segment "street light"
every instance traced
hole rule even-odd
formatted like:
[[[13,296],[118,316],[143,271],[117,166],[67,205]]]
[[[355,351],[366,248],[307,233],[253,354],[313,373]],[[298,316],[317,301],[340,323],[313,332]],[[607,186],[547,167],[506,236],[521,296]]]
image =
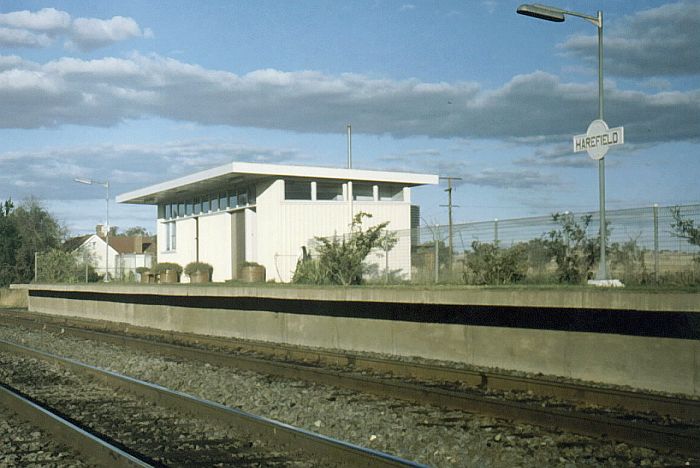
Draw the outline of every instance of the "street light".
[[[109,229],[110,231],[109,222],[109,200],[110,196],[109,191],[109,181],[102,182],[90,179],[82,178],[74,178],[74,181],[82,184],[91,185],[100,185],[106,188],[106,228],[105,267],[105,271],[104,282],[109,282]]]
[[[554,7],[537,4],[523,4],[517,8],[517,13],[523,15],[554,22],[563,22],[566,15],[579,17],[591,23],[597,27],[598,33],[598,97],[599,119],[603,122],[604,106],[603,63],[603,15],[602,11],[597,11],[597,16],[592,16],[576,12],[564,10]],[[604,156],[598,159],[599,177],[600,223],[600,259],[598,271],[596,275],[596,280],[603,281],[608,279],[605,248],[606,244],[605,196],[605,173]]]

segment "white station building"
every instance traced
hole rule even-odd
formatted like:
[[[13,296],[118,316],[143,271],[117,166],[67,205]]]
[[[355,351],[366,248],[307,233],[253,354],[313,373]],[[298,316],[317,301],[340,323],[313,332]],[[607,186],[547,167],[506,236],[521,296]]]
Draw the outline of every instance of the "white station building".
[[[438,183],[438,175],[364,170],[235,162],[116,196],[117,203],[157,205],[158,262],[176,262],[183,266],[196,260],[213,265],[213,281],[222,281],[238,278],[243,262],[255,262],[265,266],[268,280],[290,282],[303,247],[312,245],[314,237],[342,235],[348,232],[353,216],[360,212],[370,213],[372,217],[364,221],[363,228],[388,221],[388,231],[408,231],[417,226],[417,206],[412,210],[411,187]],[[390,270],[399,270],[403,278],[411,278],[411,236],[403,235],[388,256]]]

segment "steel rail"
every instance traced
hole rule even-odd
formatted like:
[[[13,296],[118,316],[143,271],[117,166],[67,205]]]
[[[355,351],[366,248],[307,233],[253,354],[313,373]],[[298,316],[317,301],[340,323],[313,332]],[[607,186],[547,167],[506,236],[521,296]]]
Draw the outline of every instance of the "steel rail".
[[[548,427],[556,427],[575,433],[597,437],[603,437],[664,450],[674,450],[692,456],[700,456],[700,433],[638,422],[626,421],[609,417],[553,408],[543,408],[516,402],[421,385],[353,375],[310,366],[272,361],[246,356],[237,356],[177,345],[100,332],[73,329],[69,331],[77,336],[120,344],[145,351],[207,362],[212,364],[249,370],[287,378],[300,379],[388,397],[476,413]]]
[[[18,415],[20,419],[25,420],[49,434],[52,439],[72,449],[86,459],[84,460],[99,466],[122,467],[149,467],[153,466],[145,461],[141,460],[71,422],[38,403],[33,401],[6,384],[0,383],[0,404],[6,407]]]
[[[75,360],[54,355],[11,342],[0,340],[0,350],[16,354],[21,354],[57,364],[76,373],[87,374],[111,386],[139,396],[157,404],[222,423],[244,433],[264,439],[286,447],[293,451],[301,451],[319,458],[327,460],[333,465],[355,467],[375,466],[380,467],[412,466],[417,467],[423,465],[388,454],[335,439],[277,421],[249,413],[214,402],[197,398],[187,394],[83,363]]]

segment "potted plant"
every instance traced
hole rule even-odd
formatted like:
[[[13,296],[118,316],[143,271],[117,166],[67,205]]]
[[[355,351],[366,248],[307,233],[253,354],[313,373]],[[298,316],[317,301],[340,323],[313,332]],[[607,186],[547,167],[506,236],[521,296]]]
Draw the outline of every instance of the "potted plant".
[[[134,270],[140,275],[140,282],[145,284],[148,283],[153,283],[155,282],[155,278],[151,271],[150,267],[140,266],[142,267],[138,267]]]
[[[210,264],[202,262],[191,262],[185,266],[184,272],[190,279],[190,283],[205,283],[210,281],[212,276],[213,268]]]
[[[266,272],[265,267],[255,262],[243,262],[241,269],[241,273],[240,277],[241,281],[250,283],[257,282],[265,282]]]
[[[164,262],[158,263],[152,269],[154,274],[158,275],[160,283],[175,283],[179,282],[180,275],[183,269],[179,264],[170,262]]]

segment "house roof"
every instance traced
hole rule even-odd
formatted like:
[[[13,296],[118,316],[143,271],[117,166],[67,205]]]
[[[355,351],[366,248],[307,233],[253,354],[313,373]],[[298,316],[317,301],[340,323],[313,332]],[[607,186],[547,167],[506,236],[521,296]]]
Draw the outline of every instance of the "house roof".
[[[157,249],[155,237],[125,236],[110,236],[109,241],[109,246],[120,254],[131,254],[137,252],[136,246],[140,237],[142,246],[141,252],[146,253],[155,253]],[[93,234],[70,238],[64,242],[63,247],[66,251],[72,252],[83,246],[90,238],[95,237],[99,238],[104,242],[104,237]]]
[[[241,162],[233,162],[228,164],[119,195],[115,198],[118,203],[145,204],[154,204],[204,192],[217,190],[229,185],[250,183],[259,179],[286,177],[322,179],[349,181],[366,181],[390,183],[397,183],[406,186],[413,186],[438,183],[438,175],[414,173],[333,168],[310,166],[277,165]]]
[[[82,235],[84,236],[73,237],[68,239],[63,243],[62,248],[67,252],[72,252],[79,248],[92,236],[90,235]]]

